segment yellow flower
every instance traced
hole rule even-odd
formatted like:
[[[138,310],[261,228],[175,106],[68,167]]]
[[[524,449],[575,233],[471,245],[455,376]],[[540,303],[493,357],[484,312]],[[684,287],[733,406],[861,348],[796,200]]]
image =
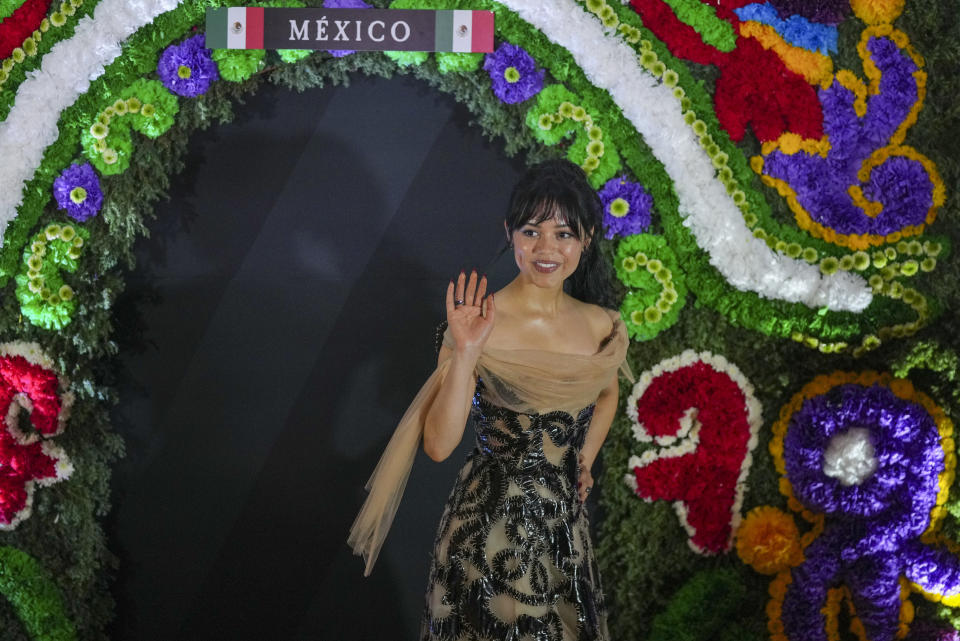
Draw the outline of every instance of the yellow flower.
[[[792,517],[779,509],[768,506],[761,506],[750,511],[743,520],[736,534],[736,544],[737,552],[743,562],[749,565],[756,571],[763,574],[775,574],[789,567],[797,565],[803,560],[798,529]]]

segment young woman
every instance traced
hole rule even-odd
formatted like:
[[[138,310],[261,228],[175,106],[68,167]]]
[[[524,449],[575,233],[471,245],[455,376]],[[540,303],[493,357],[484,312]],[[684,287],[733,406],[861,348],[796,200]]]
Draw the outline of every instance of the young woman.
[[[496,294],[486,295],[486,278],[462,273],[448,286],[446,296],[447,325],[436,369],[401,421],[368,486],[371,493],[350,535],[355,552],[366,555],[369,571],[403,487],[414,448],[422,435],[423,449],[434,460],[444,460],[461,442],[468,414],[476,425],[476,446],[463,467],[444,510],[435,544],[421,632],[421,640],[503,640],[574,641],[607,639],[606,615],[583,502],[594,484],[590,471],[618,405],[617,369],[624,366],[628,335],[612,305],[607,269],[592,240],[601,227],[601,205],[580,168],[566,161],[549,161],[530,169],[514,189],[504,227],[519,270],[514,280]]]

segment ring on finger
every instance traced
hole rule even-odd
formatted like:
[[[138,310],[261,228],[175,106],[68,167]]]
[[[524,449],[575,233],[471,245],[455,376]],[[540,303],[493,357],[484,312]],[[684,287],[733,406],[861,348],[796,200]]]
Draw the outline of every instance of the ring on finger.
[[[460,306],[465,304],[465,300],[463,299],[456,299],[454,302],[455,306]]]

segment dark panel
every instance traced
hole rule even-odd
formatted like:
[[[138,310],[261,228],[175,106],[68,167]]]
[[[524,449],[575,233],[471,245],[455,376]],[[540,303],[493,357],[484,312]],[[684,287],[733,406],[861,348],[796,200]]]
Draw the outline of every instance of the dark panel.
[[[117,639],[392,639],[415,638],[433,535],[446,497],[469,442],[441,466],[419,457],[398,518],[373,576],[364,580],[360,560],[351,556],[343,540],[363,497],[362,487],[402,411],[436,363],[432,342],[447,279],[462,267],[489,264],[502,245],[502,211],[521,166],[465,125],[470,116],[457,104],[410,80],[358,80],[351,86],[297,94],[266,87],[245,107],[242,122],[198,134],[191,147],[190,169],[176,180],[172,200],[160,207],[153,237],[139,244],[140,268],[131,280],[130,302],[156,291],[159,300],[141,308],[150,348],[124,358],[130,374],[116,418],[128,444],[128,458],[117,467],[113,533],[123,564],[118,586]],[[512,260],[505,256],[490,274],[498,288],[513,276]]]

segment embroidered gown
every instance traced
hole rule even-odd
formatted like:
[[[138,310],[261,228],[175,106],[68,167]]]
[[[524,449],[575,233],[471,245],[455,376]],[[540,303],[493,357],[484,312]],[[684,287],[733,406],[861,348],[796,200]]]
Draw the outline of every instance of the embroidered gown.
[[[621,367],[629,378],[624,359],[628,340],[619,318],[593,356],[530,350],[485,349],[477,365],[478,382],[470,412],[476,429],[476,446],[466,460],[445,506],[434,545],[421,629],[421,641],[607,641],[606,612],[589,531],[588,516],[578,497],[578,457],[599,395]],[[422,420],[447,370],[443,362],[412,403],[367,486],[371,493],[351,532],[350,543],[367,558],[368,573],[385,532],[368,533],[362,523],[383,523],[382,503],[395,511],[398,491],[388,492],[391,483],[401,491],[406,478],[387,467],[412,441],[415,448],[422,430]],[[417,435],[401,435],[406,422],[420,423],[406,430]],[[448,331],[443,343],[453,346]]]

